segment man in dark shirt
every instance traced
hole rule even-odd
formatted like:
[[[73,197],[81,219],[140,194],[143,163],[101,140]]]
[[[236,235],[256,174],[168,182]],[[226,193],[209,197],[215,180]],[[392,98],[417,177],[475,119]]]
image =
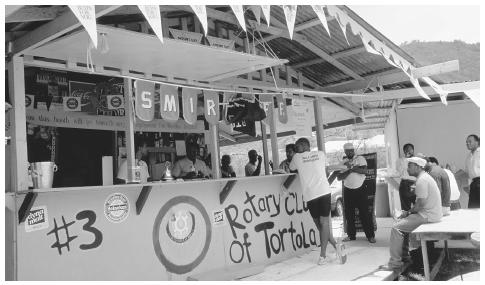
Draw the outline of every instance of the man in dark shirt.
[[[450,201],[451,191],[449,178],[446,172],[440,166],[437,159],[434,157],[428,157],[427,161],[428,161],[426,169],[427,171],[436,182],[441,194],[443,216],[446,216],[450,214],[450,205],[451,205]]]

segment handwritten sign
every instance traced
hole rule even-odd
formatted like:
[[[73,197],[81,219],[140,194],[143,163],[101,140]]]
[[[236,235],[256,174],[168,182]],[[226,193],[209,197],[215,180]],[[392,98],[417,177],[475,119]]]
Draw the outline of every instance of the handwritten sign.
[[[294,123],[295,123],[296,136],[300,137],[303,136],[308,136],[308,137],[312,136],[311,114],[312,110],[312,105],[308,101],[296,99],[293,99]]]
[[[97,48],[97,44],[98,42],[97,37],[96,18],[95,5],[69,5],[69,7],[76,17],[81,23],[88,33],[88,34],[92,41],[94,47]]]

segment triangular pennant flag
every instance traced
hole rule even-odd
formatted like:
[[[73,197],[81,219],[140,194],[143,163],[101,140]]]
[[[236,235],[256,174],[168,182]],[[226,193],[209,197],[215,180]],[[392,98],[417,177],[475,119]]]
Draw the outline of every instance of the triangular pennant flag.
[[[69,7],[88,33],[95,48],[97,48],[97,42],[98,44],[97,35],[96,20],[95,5],[69,5]]]
[[[447,100],[447,98],[448,92],[444,91],[437,83],[430,78],[428,77],[422,77],[422,78],[434,91],[440,95],[441,102],[445,105],[448,105]]]
[[[197,119],[197,95],[200,90],[189,88],[184,88],[182,91],[182,97],[183,115],[184,119],[188,124],[193,125],[196,123]]]
[[[418,79],[417,79],[412,76],[409,76],[410,80],[413,85],[418,92],[420,96],[428,100],[432,100],[430,98],[424,91],[421,87],[419,83]]]
[[[207,20],[207,14],[205,5],[190,5],[193,10],[198,18],[200,22],[203,27],[204,31],[204,35],[207,36],[208,27]]]
[[[290,39],[292,39],[294,28],[296,18],[297,6],[298,5],[283,5],[283,8],[286,20],[287,25],[289,32]]]
[[[370,42],[368,38],[365,37],[365,35],[362,36],[362,41],[365,48],[367,52],[378,55],[380,55],[380,53],[375,50],[374,47],[373,47],[368,43]]]
[[[322,24],[327,32],[329,36],[331,36],[330,33],[324,10],[323,11],[324,6],[322,5],[312,5],[312,7],[314,11],[317,15]]]
[[[258,5],[251,5],[250,8],[252,11],[255,17],[258,24],[258,25],[262,24],[260,23],[261,13],[261,7]]]
[[[155,91],[155,83],[147,81],[139,80],[134,81],[135,97],[135,113],[138,118],[143,121],[151,121],[154,119],[155,109],[154,99]]]
[[[159,5],[138,5],[139,8],[142,13],[153,30],[155,34],[160,40],[163,44],[163,37],[161,21],[161,17]]]
[[[262,106],[262,108],[265,112],[266,114],[266,118],[262,121],[264,122],[267,124],[269,124],[271,122],[273,114],[273,108],[274,110],[273,103],[273,95],[269,94],[261,94],[259,98],[259,100]]]
[[[246,28],[244,16],[244,12],[243,5],[230,5],[230,6],[234,13],[240,25],[246,33]]]
[[[160,112],[161,116],[164,120],[173,121],[177,121],[179,117],[179,104],[178,87],[167,85],[160,85]]]
[[[475,89],[471,90],[463,91],[479,108],[480,106],[480,89]]]
[[[285,100],[282,94],[278,94],[276,95],[278,110],[278,117],[280,122],[284,124],[286,124],[288,121],[288,116],[287,112],[286,99]]]
[[[270,11],[271,5],[260,5],[263,12],[263,14],[267,23],[267,24],[269,28],[270,22]]]
[[[340,11],[336,6],[332,5],[327,5],[327,10],[330,16],[333,16],[337,21],[339,25],[348,44],[349,46],[350,44],[348,41],[346,33],[346,23],[348,22],[345,17],[344,14],[345,13],[340,13]]]

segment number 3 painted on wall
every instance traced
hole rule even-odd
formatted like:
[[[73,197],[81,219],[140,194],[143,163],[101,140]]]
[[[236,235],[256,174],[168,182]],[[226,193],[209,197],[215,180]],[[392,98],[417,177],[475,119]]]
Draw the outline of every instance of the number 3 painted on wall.
[[[88,210],[87,210],[79,212],[76,216],[77,221],[78,220],[87,219],[89,220],[83,226],[83,230],[93,233],[95,237],[93,242],[90,244],[83,244],[78,247],[82,250],[86,250],[96,248],[102,243],[103,237],[102,233],[97,228],[93,227],[92,226],[96,220],[96,216],[95,212]]]

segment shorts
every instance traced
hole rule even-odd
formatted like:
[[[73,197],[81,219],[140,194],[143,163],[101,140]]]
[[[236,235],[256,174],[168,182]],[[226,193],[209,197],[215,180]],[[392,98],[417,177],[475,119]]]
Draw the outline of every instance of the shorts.
[[[331,207],[331,193],[324,195],[317,198],[309,201],[307,204],[308,208],[313,219],[315,219],[321,216],[323,217],[327,217],[330,215]]]

